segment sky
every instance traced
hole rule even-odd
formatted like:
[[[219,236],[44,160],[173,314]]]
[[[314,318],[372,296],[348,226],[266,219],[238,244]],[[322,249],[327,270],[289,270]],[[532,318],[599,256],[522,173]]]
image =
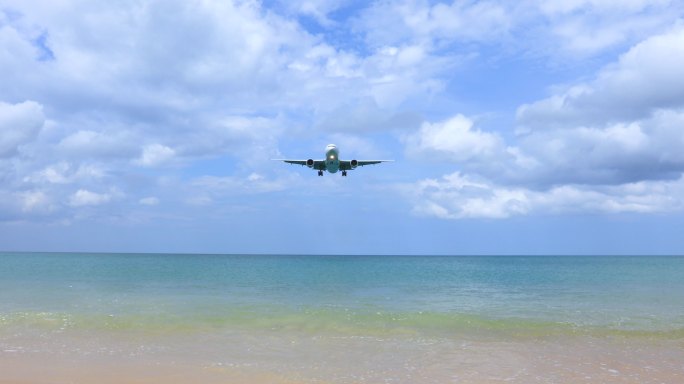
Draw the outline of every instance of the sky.
[[[465,1],[251,0],[59,0],[0,0],[0,251],[359,254],[684,254],[684,1],[652,0]],[[321,158],[328,143],[337,143],[342,159],[395,159],[389,163],[319,177],[311,169],[270,160]]]

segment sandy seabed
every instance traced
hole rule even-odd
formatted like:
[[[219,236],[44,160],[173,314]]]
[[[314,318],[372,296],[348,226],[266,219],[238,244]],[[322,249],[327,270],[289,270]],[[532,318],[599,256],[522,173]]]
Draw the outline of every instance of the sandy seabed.
[[[100,333],[27,334],[17,333],[0,337],[0,384],[133,383],[209,383],[299,384],[304,383],[638,383],[684,383],[684,340],[671,340],[664,338],[571,335],[525,338],[487,336],[426,338],[413,335],[393,335],[389,337],[341,335],[289,332],[231,332],[222,331],[213,334],[159,335]]]

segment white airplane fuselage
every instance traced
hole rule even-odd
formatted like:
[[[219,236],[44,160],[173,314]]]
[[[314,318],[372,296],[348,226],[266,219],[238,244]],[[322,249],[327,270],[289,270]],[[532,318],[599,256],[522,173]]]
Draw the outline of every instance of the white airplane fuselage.
[[[326,170],[330,173],[335,173],[339,170],[340,166],[339,153],[339,149],[333,144],[329,144],[326,148],[325,164]]]

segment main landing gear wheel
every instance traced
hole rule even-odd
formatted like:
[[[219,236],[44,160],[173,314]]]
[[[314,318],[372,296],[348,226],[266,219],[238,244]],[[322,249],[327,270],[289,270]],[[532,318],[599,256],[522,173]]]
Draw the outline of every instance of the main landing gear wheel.
[[[318,171],[318,176],[323,176],[323,171],[321,170]]]
[[[347,176],[347,172],[346,171],[342,171],[342,176],[345,177]]]

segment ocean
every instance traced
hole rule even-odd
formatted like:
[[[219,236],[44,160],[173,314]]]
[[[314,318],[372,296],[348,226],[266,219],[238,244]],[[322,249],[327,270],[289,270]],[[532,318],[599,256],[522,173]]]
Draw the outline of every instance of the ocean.
[[[684,257],[528,256],[465,257],[415,256],[192,255],[168,254],[0,253],[0,369],[3,359],[20,368],[33,359],[57,361],[51,372],[64,372],[64,366],[78,367],[63,374],[65,382],[76,381],[83,372],[105,372],[114,365],[136,364],[139,376],[163,367],[168,371],[193,372],[207,382],[246,376],[245,382],[407,383],[420,382],[596,382],[664,382],[684,377]],[[23,380],[32,375],[30,368],[12,370],[12,379]]]

